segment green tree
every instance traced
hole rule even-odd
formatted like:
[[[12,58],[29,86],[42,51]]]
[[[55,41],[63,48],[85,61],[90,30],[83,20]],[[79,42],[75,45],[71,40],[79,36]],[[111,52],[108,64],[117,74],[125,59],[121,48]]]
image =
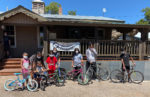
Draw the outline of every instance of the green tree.
[[[71,10],[73,11],[68,11],[68,14],[71,15],[76,15],[76,11]]]
[[[52,2],[47,6],[45,8],[45,12],[47,13],[54,14],[58,14],[59,12],[59,7],[62,5],[56,2]]]
[[[136,24],[150,24],[150,8],[148,7],[142,10],[142,11],[144,14],[144,18],[138,21]]]

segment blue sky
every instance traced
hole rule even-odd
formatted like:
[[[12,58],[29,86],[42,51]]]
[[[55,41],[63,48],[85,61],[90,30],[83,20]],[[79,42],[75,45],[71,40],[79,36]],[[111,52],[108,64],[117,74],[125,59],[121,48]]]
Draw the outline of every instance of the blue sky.
[[[67,14],[67,11],[71,10],[75,10],[77,11],[77,15],[90,16],[102,16],[102,8],[106,8],[107,10],[106,14],[105,12],[105,17],[109,17],[118,19],[125,20],[127,24],[129,24],[127,23],[133,24],[140,19],[144,17],[143,12],[142,14],[141,10],[146,7],[150,7],[150,1],[148,0],[43,0],[46,4],[47,6],[50,2],[55,1],[61,4],[63,9],[63,14]],[[19,5],[21,5],[29,9],[33,8],[32,7],[32,0],[0,0],[0,12],[2,12],[6,11],[7,5],[9,10],[18,6]]]

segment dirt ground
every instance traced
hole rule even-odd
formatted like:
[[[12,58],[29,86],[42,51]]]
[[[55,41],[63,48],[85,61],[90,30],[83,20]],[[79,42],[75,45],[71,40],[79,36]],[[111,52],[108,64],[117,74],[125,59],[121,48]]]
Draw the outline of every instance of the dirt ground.
[[[35,92],[30,92],[27,90],[21,91],[17,91],[19,90],[9,92],[4,90],[3,86],[4,82],[8,79],[15,79],[15,77],[9,76],[0,76],[0,97],[150,97],[150,82],[143,82],[142,84],[124,83],[126,84],[120,83],[113,83],[109,81],[104,81],[96,82],[98,81],[93,81],[93,84],[85,85],[87,86],[78,85],[78,83],[76,82],[70,81],[66,81],[65,86],[61,87],[57,87],[54,85],[50,86],[46,88],[46,91],[42,91],[39,89]]]

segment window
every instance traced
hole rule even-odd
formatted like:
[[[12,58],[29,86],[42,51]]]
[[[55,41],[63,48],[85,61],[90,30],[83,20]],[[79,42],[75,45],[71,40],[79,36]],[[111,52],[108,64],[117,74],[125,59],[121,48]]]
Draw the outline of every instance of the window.
[[[39,27],[39,29],[38,33],[39,31],[38,36],[38,47],[41,48],[43,47],[43,43],[44,35],[44,28],[43,27]]]
[[[15,27],[13,26],[6,26],[5,31],[8,33],[8,37],[10,38],[11,43],[11,47],[16,47],[16,38]]]

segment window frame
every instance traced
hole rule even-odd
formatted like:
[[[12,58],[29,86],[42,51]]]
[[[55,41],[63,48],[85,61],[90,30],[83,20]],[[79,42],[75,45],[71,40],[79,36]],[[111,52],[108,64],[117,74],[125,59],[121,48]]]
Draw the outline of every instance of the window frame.
[[[43,26],[38,26],[37,29],[37,36],[38,42],[37,40],[38,44],[38,48],[43,48],[44,44],[43,43],[43,47],[40,43],[40,27],[45,27]],[[43,33],[44,33],[44,32],[43,31]],[[44,36],[43,37],[44,39]]]
[[[8,37],[14,37],[14,45],[10,45],[10,48],[16,48],[17,47],[16,36],[16,26],[14,25],[5,25],[5,29],[7,31],[5,32],[10,31],[6,29],[7,26],[13,26],[14,28],[14,35],[8,35]]]

